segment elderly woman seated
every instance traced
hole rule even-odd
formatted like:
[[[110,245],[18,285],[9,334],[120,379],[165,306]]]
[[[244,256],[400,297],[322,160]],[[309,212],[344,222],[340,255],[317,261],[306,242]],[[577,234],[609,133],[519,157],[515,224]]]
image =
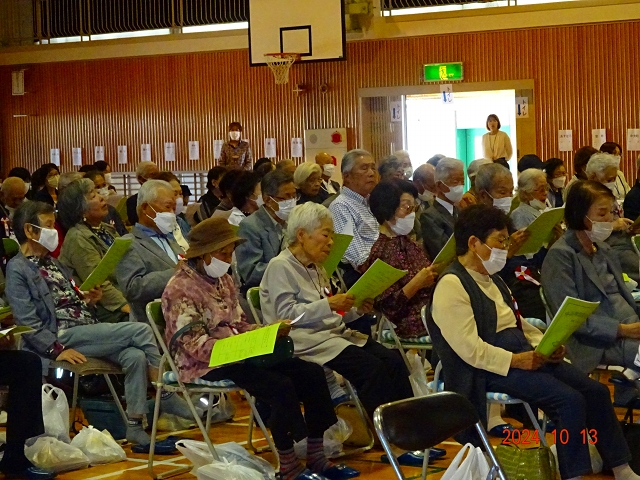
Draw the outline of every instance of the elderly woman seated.
[[[84,178],[91,180],[94,184],[97,193],[103,197],[106,201],[110,194],[109,186],[102,172],[95,170],[85,173]],[[103,222],[110,225],[115,228],[115,229],[120,236],[126,235],[128,232],[122,220],[115,207],[107,203],[107,215],[103,218]]]
[[[505,284],[495,273],[502,268],[509,239],[508,229],[510,221],[506,214],[495,208],[477,204],[462,211],[455,226],[456,251],[458,258],[445,270],[434,292],[432,315],[428,322],[435,349],[442,360],[446,388],[466,396],[474,404],[481,419],[486,420],[486,391],[502,392],[538,406],[555,422],[557,429],[568,432],[567,442],[558,442],[557,447],[561,479],[574,479],[591,472],[589,449],[581,434],[586,429],[597,433],[597,448],[607,466],[613,469],[616,479],[640,479],[629,467],[630,453],[611,402],[608,388],[579,371],[575,366],[563,361],[564,347],[560,347],[547,359],[533,349],[543,336],[538,330],[522,321]]]
[[[326,190],[321,188],[322,184],[322,175],[323,171],[321,166],[315,163],[308,162],[304,162],[297,167],[293,175],[293,180],[299,195],[298,204],[302,204],[307,202],[322,203],[330,196]]]
[[[588,374],[600,364],[616,365],[626,367],[625,375],[632,380],[640,378],[640,365],[633,363],[639,353],[640,339],[640,326],[639,309],[623,280],[619,258],[606,242],[612,233],[614,221],[615,199],[611,190],[599,183],[591,181],[578,181],[573,184],[567,196],[565,208],[565,219],[568,229],[561,239],[554,244],[547,254],[542,269],[542,285],[552,311],[556,311],[566,296],[573,296],[587,301],[600,302],[598,308],[574,334],[567,344],[569,357],[574,366]]]
[[[115,240],[119,236],[114,227],[104,222],[107,205],[102,195],[98,194],[91,179],[80,179],[72,182],[60,193],[58,202],[59,214],[59,219],[68,230],[62,246],[59,261],[73,272],[74,279],[80,284],[85,281],[97,266]],[[113,323],[129,320],[130,308],[124,296],[117,286],[117,282],[113,274],[110,279],[102,285],[102,297],[96,306],[96,315],[99,321]]]
[[[378,258],[398,269],[407,270],[408,274],[397,282],[376,299],[376,306],[396,327],[396,333],[402,337],[419,337],[427,334],[426,328],[422,321],[421,314],[422,307],[430,304],[433,285],[437,277],[437,272],[431,265],[422,248],[408,236],[414,228],[416,204],[418,192],[413,183],[405,180],[392,179],[378,184],[373,190],[369,198],[370,209],[380,224],[380,236],[373,246],[369,257],[362,267],[366,271]]]
[[[28,201],[22,204],[16,211],[14,217],[15,234],[20,244],[20,251],[7,265],[6,291],[16,324],[32,327],[35,332],[23,337],[25,349],[33,351],[42,357],[43,365],[47,370],[50,360],[67,361],[73,364],[84,363],[87,357],[102,357],[120,365],[125,373],[125,395],[129,420],[126,436],[130,442],[145,445],[150,443],[150,439],[143,429],[142,416],[147,413],[147,384],[149,378],[156,378],[160,355],[150,326],[142,323],[130,323],[106,324],[98,323],[93,306],[103,295],[98,287],[88,292],[81,292],[73,282],[69,270],[49,255],[58,245],[53,207],[45,203]],[[171,394],[163,396],[161,407],[162,411],[187,418],[192,417],[183,399]]]
[[[187,261],[179,264],[178,269],[162,294],[162,307],[166,323],[165,340],[170,346],[182,380],[188,382],[199,377],[209,381],[228,379],[269,405],[272,409],[269,421],[272,435],[280,458],[282,479],[339,479],[355,477],[360,473],[343,465],[334,465],[327,461],[323,447],[323,435],[325,430],[337,422],[333,409],[323,369],[317,365],[295,358],[285,359],[274,365],[261,367],[245,362],[236,363],[213,368],[209,367],[210,355],[216,341],[257,328],[255,324],[248,324],[238,302],[234,282],[228,274],[233,250],[242,240],[236,236],[231,225],[224,218],[210,218],[198,224],[189,234],[190,247],[186,254]],[[302,466],[294,451],[293,444],[307,437],[307,470]],[[289,328],[285,323],[279,331],[280,336],[287,335]],[[304,404],[304,417],[300,409],[300,401]]]
[[[260,285],[261,306],[265,321],[272,323],[281,318],[295,318],[303,314],[302,318],[294,325],[290,334],[294,342],[296,356],[304,360],[326,366],[348,379],[355,387],[366,410],[370,415],[381,404],[413,396],[407,369],[398,352],[387,349],[367,336],[348,328],[348,323],[371,311],[374,301],[366,298],[359,309],[354,307],[355,300],[352,295],[344,294],[331,295],[329,281],[321,263],[329,256],[333,242],[333,223],[330,211],[321,205],[309,202],[294,208],[287,222],[286,239],[288,247],[269,263]]]
[[[261,191],[261,178],[259,174],[255,172],[244,172],[236,182],[231,190],[231,196],[233,207],[227,220],[231,225],[238,226],[247,217],[258,210],[263,203]]]

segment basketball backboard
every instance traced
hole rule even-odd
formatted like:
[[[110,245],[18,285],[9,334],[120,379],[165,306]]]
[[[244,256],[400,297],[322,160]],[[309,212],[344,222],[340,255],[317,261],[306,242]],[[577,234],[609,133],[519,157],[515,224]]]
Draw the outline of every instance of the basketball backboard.
[[[264,54],[277,53],[299,53],[301,62],[316,61],[345,60],[346,42],[344,0],[249,0],[249,40],[250,62],[251,66],[266,65]]]

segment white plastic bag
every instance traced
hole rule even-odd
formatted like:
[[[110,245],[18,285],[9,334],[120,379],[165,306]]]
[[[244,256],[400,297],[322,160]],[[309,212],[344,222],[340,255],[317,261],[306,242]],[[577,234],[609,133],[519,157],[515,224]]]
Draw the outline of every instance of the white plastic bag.
[[[427,380],[426,371],[432,367],[430,365],[425,359],[426,365],[423,365],[421,357],[415,353],[411,354],[407,353],[408,359],[411,366],[409,378],[412,389],[415,397],[419,397],[428,395],[432,393]]]
[[[323,437],[324,450],[327,458],[334,458],[342,452],[344,442],[346,441],[353,432],[351,425],[342,418],[338,416],[338,422],[325,431]],[[306,438],[294,444],[294,449],[297,456],[302,459],[306,459],[307,449],[307,441]]]
[[[37,467],[47,470],[53,471],[58,473],[68,471],[86,468],[89,466],[90,462],[86,455],[78,448],[63,442],[51,436],[41,436],[28,439],[25,443],[25,455],[28,460]]]
[[[233,461],[229,462],[224,458],[221,462],[215,461],[198,469],[197,474],[197,480],[261,480],[263,478],[259,472],[250,468],[237,464]]]
[[[69,430],[69,406],[64,391],[49,384],[44,384],[42,387],[42,405],[44,426],[46,434],[57,438],[67,443],[70,443]]]
[[[485,456],[480,448],[467,443],[462,448],[453,460],[440,480],[485,480],[489,473],[489,466]],[[462,461],[465,452],[467,452],[466,458]]]
[[[270,463],[261,458],[251,454],[241,446],[234,442],[229,442],[224,444],[214,445],[216,452],[221,460],[226,460],[234,462],[238,465],[252,469],[258,473],[260,480],[275,480],[275,469]],[[179,440],[176,444],[177,448],[187,459],[193,463],[194,467],[191,472],[195,476],[203,466],[212,464],[214,460],[205,442],[190,440]]]
[[[83,428],[71,441],[71,445],[80,449],[88,458],[91,465],[107,464],[126,460],[126,454],[122,448],[113,438],[107,430],[100,431],[91,426]]]

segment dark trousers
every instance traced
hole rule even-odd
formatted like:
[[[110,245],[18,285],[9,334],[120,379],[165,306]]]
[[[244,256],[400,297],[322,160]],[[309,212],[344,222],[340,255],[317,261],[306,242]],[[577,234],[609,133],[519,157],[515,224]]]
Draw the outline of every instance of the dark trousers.
[[[583,430],[594,430],[596,436],[593,440],[607,467],[612,468],[627,463],[631,458],[630,453],[611,402],[609,390],[605,385],[591,379],[566,362],[555,364],[549,363],[534,372],[511,368],[505,377],[487,372],[487,390],[501,392],[523,400],[541,409],[556,423],[556,441],[561,478],[570,478],[591,473],[591,463],[588,448],[588,437],[583,437]],[[516,328],[511,328],[498,333],[495,345],[515,353],[526,351],[531,349],[522,332]]]
[[[44,430],[42,411],[41,393],[42,383],[42,364],[40,358],[31,352],[23,351],[1,350],[0,355],[0,385],[5,385],[9,387],[7,411],[7,440],[4,455],[0,464],[0,471],[7,473],[17,473],[31,466],[30,462],[24,457],[24,444],[26,439],[43,434]]]
[[[411,397],[413,393],[408,377],[409,373],[403,360],[397,351],[389,349],[370,339],[362,348],[354,345],[348,347],[332,360],[326,363],[326,366],[342,375],[353,384],[366,411],[372,417],[375,409],[381,404]]]
[[[323,438],[324,431],[337,422],[323,368],[316,364],[294,358],[288,359],[268,368],[261,368],[246,364],[235,364],[217,368],[206,374],[203,379],[213,381],[228,379],[271,407],[271,413],[268,423],[276,448],[281,451],[293,448],[293,441],[299,441],[307,437],[314,438]],[[301,412],[300,401],[304,406],[304,418]]]

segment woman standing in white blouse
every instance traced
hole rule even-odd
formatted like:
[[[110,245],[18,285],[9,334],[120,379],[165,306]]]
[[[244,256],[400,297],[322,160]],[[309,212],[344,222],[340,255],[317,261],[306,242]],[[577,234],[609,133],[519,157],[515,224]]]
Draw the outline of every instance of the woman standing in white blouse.
[[[498,161],[503,164],[508,168],[507,162],[512,158],[513,151],[509,136],[504,132],[500,130],[501,124],[499,118],[494,114],[490,114],[487,119],[486,123],[486,127],[489,132],[482,137],[482,141],[484,153],[484,157],[495,162]]]

